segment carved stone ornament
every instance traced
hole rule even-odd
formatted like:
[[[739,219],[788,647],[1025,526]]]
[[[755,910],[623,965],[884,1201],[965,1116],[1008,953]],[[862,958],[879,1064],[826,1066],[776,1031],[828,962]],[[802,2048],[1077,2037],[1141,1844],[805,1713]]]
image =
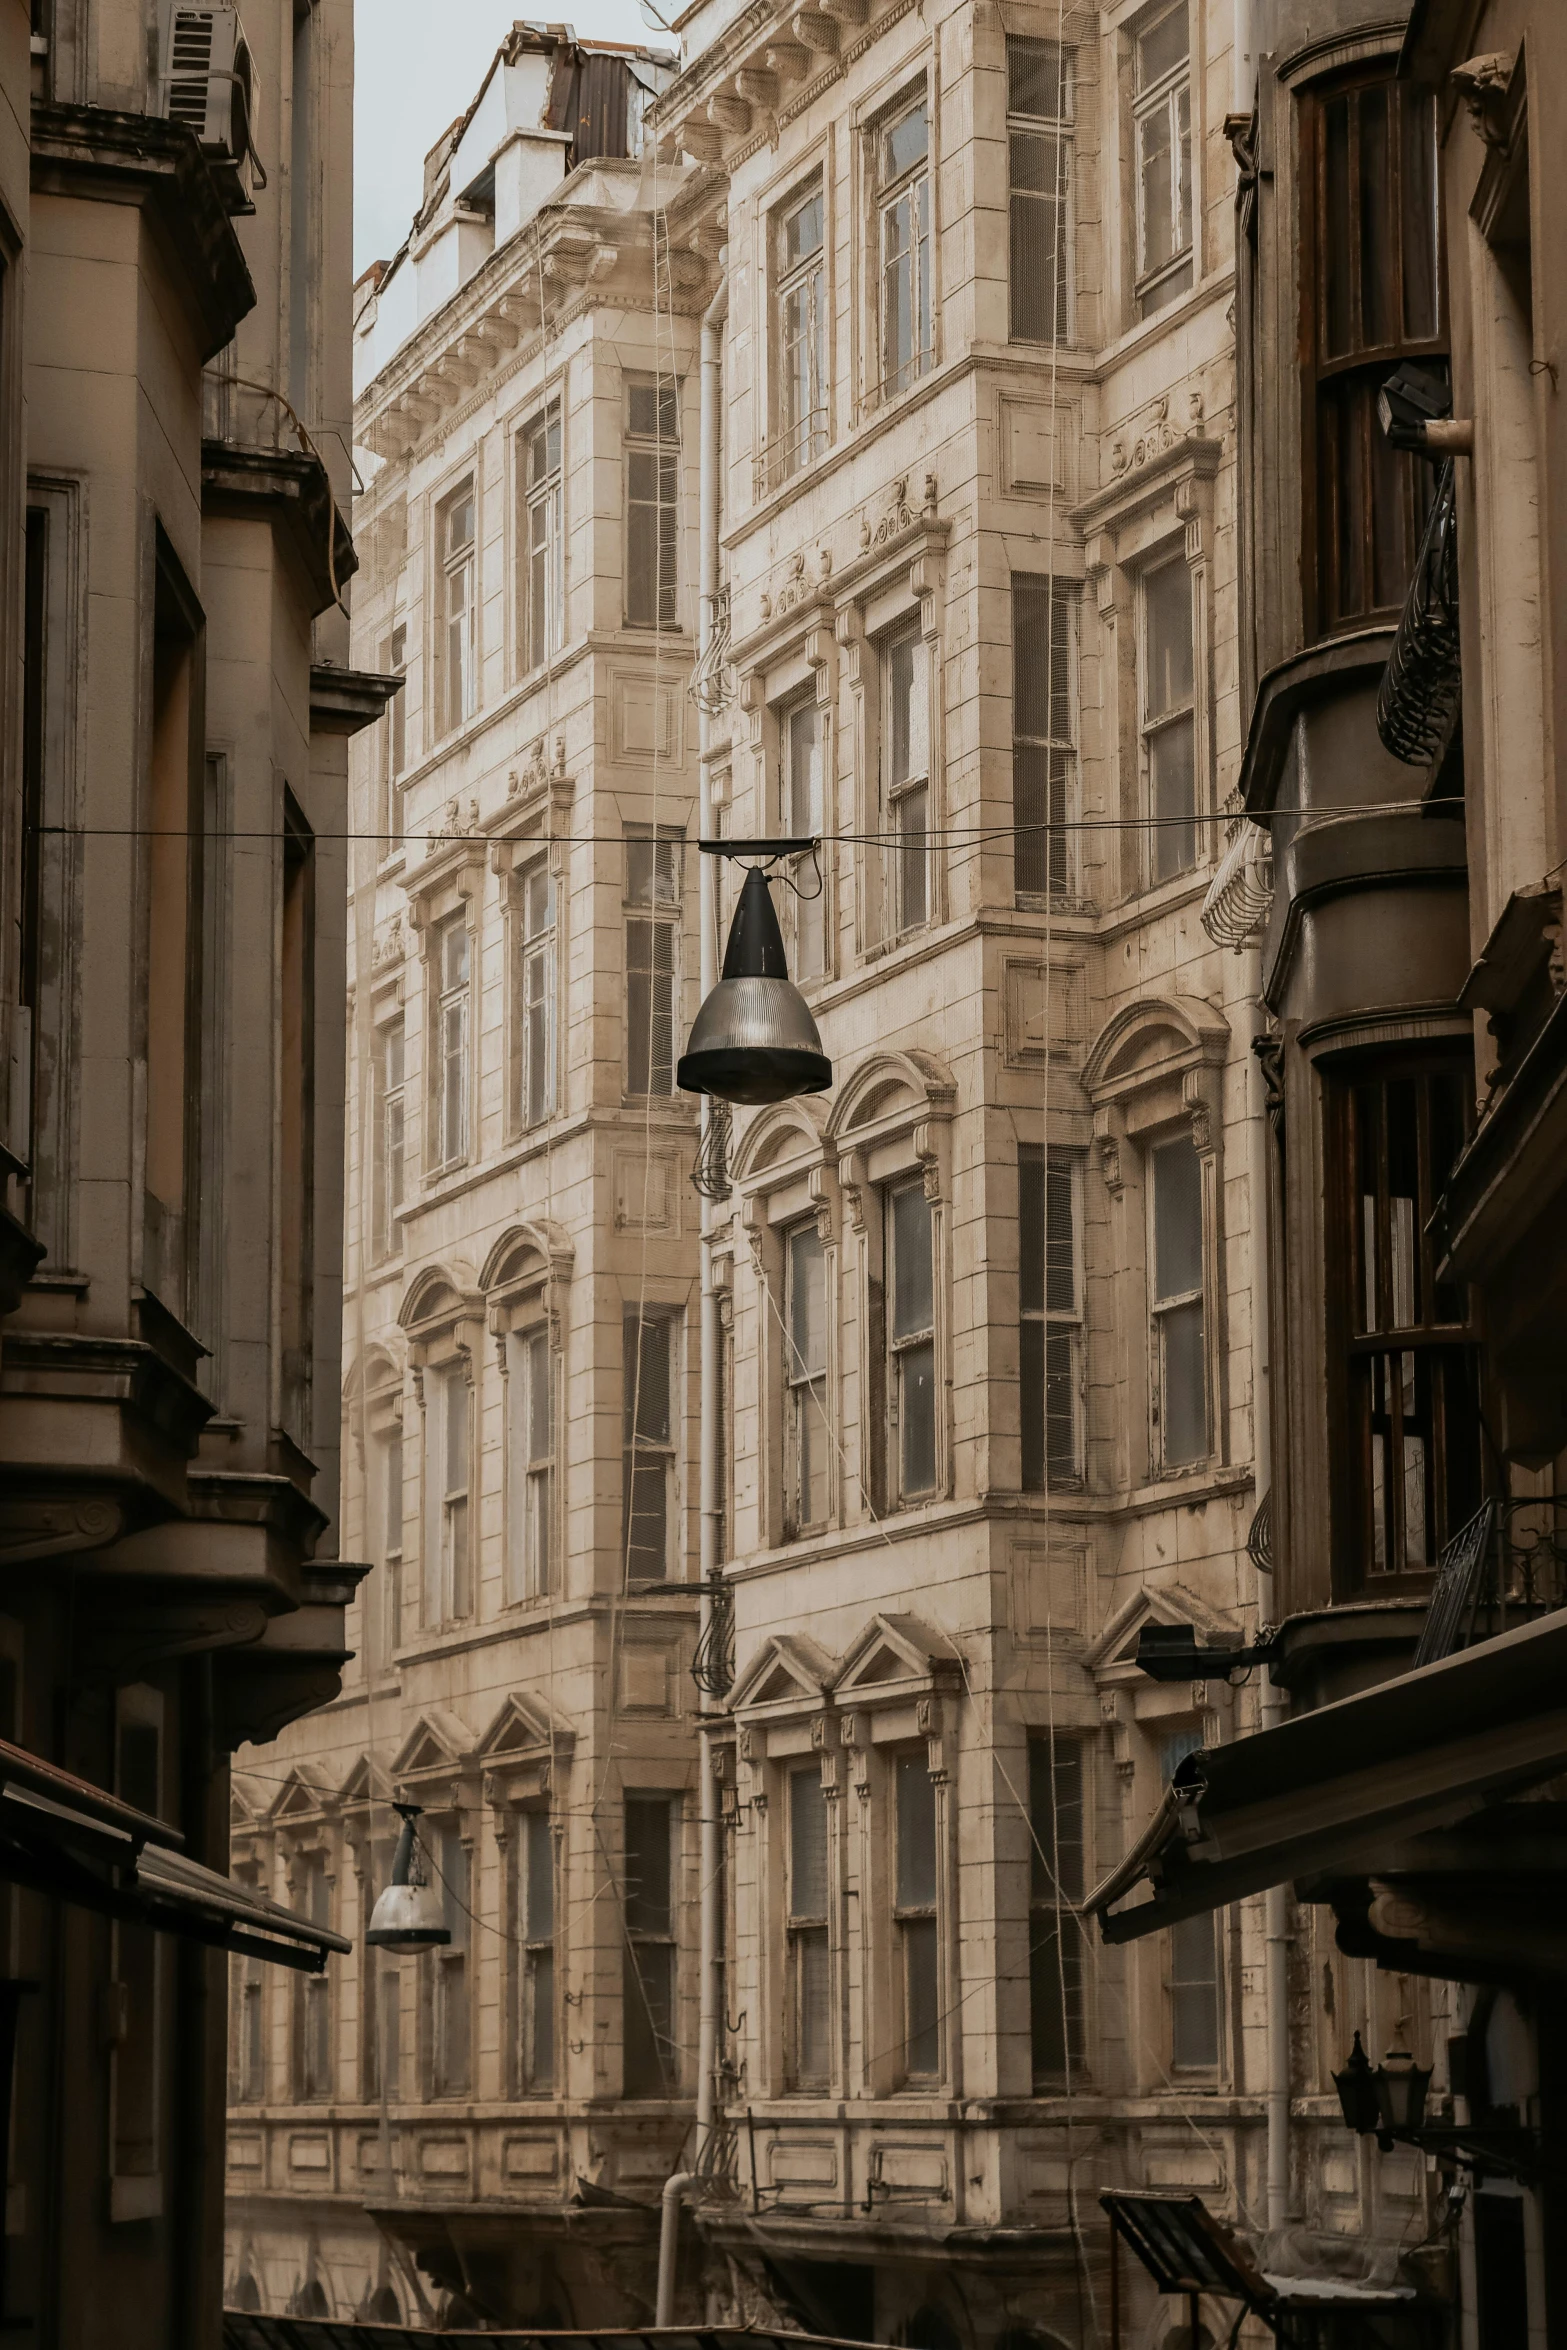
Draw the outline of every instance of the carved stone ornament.
[[[403,918],[400,912],[394,914],[384,930],[375,937],[372,947],[372,970],[379,971],[402,960],[405,949]]]
[[[862,515],[860,527],[860,544],[862,552],[874,551],[915,528],[918,520],[934,518],[937,504],[937,482],[935,474],[926,474],[923,482],[921,512],[917,515],[909,503],[909,476],[895,481],[889,504],[874,523],[868,513]]]
[[[1464,99],[1475,134],[1489,147],[1501,149],[1507,145],[1506,101],[1512,78],[1513,60],[1501,52],[1482,53],[1454,67],[1449,77]]]
[[[1104,1135],[1097,1138],[1101,1174],[1107,1189],[1112,1196],[1119,1195],[1123,1185],[1119,1138],[1113,1135]]]
[[[479,803],[477,797],[469,797],[465,807],[460,795],[455,795],[446,803],[441,829],[445,838],[468,838],[478,831],[480,819]]]
[[[1110,473],[1117,479],[1141,469],[1187,440],[1201,437],[1204,419],[1203,393],[1193,389],[1184,395],[1186,414],[1184,423],[1172,421],[1171,410],[1183,395],[1163,394],[1154,401],[1147,420],[1137,431],[1120,435],[1111,446]]]

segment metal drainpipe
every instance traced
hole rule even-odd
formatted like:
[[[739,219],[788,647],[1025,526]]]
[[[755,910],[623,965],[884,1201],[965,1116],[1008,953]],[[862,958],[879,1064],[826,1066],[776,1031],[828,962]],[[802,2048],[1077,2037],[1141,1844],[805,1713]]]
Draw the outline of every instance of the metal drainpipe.
[[[696,2178],[692,2172],[678,2172],[666,2178],[661,2195],[661,2216],[655,2314],[655,2325],[661,2329],[674,2324],[674,2302],[678,2244],[680,2203]]]
[[[1249,116],[1252,112],[1255,88],[1254,29],[1253,0],[1233,0],[1232,112]]]
[[[1253,1050],[1249,1074],[1248,1177],[1251,1197],[1254,1463],[1254,1505],[1260,1509],[1272,1484],[1271,1364],[1270,1298],[1267,1235],[1269,1184],[1266,1082],[1260,1057]],[[1268,2231],[1282,2229],[1288,2217],[1289,2175],[1290,2056],[1287,1963],[1288,1933],[1287,1889],[1279,1884],[1264,1893],[1266,2085],[1267,2142],[1266,2165]],[[1264,1731],[1284,1719],[1285,1692],[1264,1667],[1260,1711]],[[1249,956],[1252,999],[1257,1007],[1255,1035],[1266,1033],[1262,1007],[1262,950],[1260,940]],[[1270,1579],[1258,1570],[1255,1592],[1259,1625],[1274,1612]]]
[[[696,2167],[703,2174],[711,2158],[715,2122],[719,2027],[717,2007],[721,1830],[709,1738],[699,1731],[700,1901],[699,1952],[699,2072],[696,2107]],[[699,496],[700,650],[706,656],[716,632],[719,585],[721,331],[728,308],[727,251],[720,258],[719,287],[702,320],[700,355],[700,457]],[[700,1214],[700,1519],[701,1629],[709,1632],[712,1613],[712,1579],[719,1567],[718,1419],[720,1399],[720,1326],[713,1273],[712,1202],[703,1196]],[[700,986],[703,1000],[714,986],[718,972],[716,859],[699,855]],[[712,837],[711,719],[705,706],[699,711],[699,835]],[[678,2216],[669,2191],[684,2184],[684,2173],[666,2184],[663,2229],[669,2245],[668,2294],[673,2295],[673,2255]],[[660,2239],[659,2323],[666,2323],[664,2241]],[[714,1113],[711,1098],[701,1097],[701,1122],[704,1142]],[[714,1700],[703,1691],[700,1711],[711,1712]]]

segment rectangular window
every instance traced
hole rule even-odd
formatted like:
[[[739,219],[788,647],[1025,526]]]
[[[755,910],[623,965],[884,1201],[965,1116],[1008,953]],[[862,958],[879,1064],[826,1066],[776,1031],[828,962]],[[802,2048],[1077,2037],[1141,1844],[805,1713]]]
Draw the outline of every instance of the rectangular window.
[[[627,551],[626,616],[628,624],[673,629],[677,624],[679,457],[678,389],[673,382],[631,379],[627,385],[626,442]]]
[[[1149,316],[1191,289],[1192,279],[1193,215],[1188,0],[1177,0],[1174,6],[1150,11],[1133,34],[1133,129],[1137,182],[1136,235],[1136,289],[1140,316]]]
[[[1024,1490],[1046,1490],[1051,1483],[1078,1479],[1081,1470],[1077,1402],[1081,1382],[1079,1352],[1082,1339],[1082,1309],[1077,1236],[1077,1172],[1074,1160],[1033,1145],[1019,1148],[1019,1212],[1021,1473]]]
[[[666,1795],[626,1795],[624,1811],[625,1860],[623,1990],[624,2014],[624,2096],[655,2097],[670,2095],[678,2085],[680,2070],[675,2032],[676,1960],[673,1859],[676,1801]]]
[[[547,864],[541,862],[530,867],[520,879],[514,923],[516,970],[517,1069],[516,1123],[532,1129],[553,1114],[556,1023],[556,942],[554,881]]]
[[[401,779],[406,763],[406,714],[407,628],[403,623],[394,627],[380,648],[380,667],[382,674],[403,680],[402,689],[393,694],[387,705],[381,728],[382,807],[379,819],[382,855],[389,854],[402,840],[402,804]]]
[[[431,2013],[432,2092],[437,2096],[460,2096],[469,2093],[471,2081],[471,2018],[467,1960],[470,1919],[469,1854],[457,1825],[442,1824],[437,1831],[435,1859],[442,1892],[443,1920],[450,1934],[450,1944],[429,1952],[426,1963],[432,1968]]]
[[[331,2035],[330,1974],[300,1974],[294,1977],[295,2095],[305,2101],[330,2099],[334,2093]],[[294,1906],[313,1924],[328,1928],[332,1926],[330,1885],[325,1854],[312,1851],[301,1856],[299,1866],[302,1882]]]
[[[897,935],[924,925],[929,915],[929,720],[928,649],[917,625],[886,641],[882,658],[883,696],[882,725],[883,827],[887,840],[889,914]]]
[[[1216,2071],[1220,2060],[1220,2016],[1217,1919],[1211,1912],[1177,1922],[1166,1935],[1166,1975],[1171,2070],[1178,2071]],[[1163,1779],[1167,1786],[1180,1762],[1201,1746],[1200,1734],[1192,1728],[1167,1735],[1161,1743]]]
[[[819,1767],[813,1764],[788,1773],[787,1940],[788,1998],[786,2068],[790,2088],[798,2090],[827,2088],[832,2070],[828,1868],[828,1810]]]
[[[430,1486],[434,1502],[427,1555],[426,1623],[431,1627],[465,1616],[471,1611],[470,1530],[469,1509],[471,1396],[466,1366],[461,1360],[447,1370],[429,1375]]]
[[[565,637],[565,538],[563,492],[562,410],[558,400],[524,430],[522,440],[523,545],[525,549],[523,670],[538,667],[560,649]]]
[[[1150,822],[1149,881],[1157,883],[1189,869],[1198,861],[1195,750],[1195,669],[1191,572],[1182,556],[1145,574],[1142,581],[1142,732],[1146,801]]]
[[[469,481],[444,502],[438,513],[441,612],[442,712],[444,731],[450,732],[464,724],[477,709],[477,598],[474,488]]]
[[[683,832],[663,828],[626,832],[626,862],[627,1050],[627,1093],[632,1096],[668,1097],[673,1092],[675,1003],[678,968],[678,942],[683,872]]]
[[[374,1146],[372,1232],[374,1255],[378,1261],[393,1253],[400,1243],[399,1212],[404,1202],[405,1156],[405,1030],[401,1018],[376,1029],[374,1048]]]
[[[1205,1323],[1202,1169],[1191,1138],[1183,1136],[1154,1148],[1150,1156],[1153,1363],[1154,1456],[1158,1466],[1170,1470],[1207,1457],[1210,1448]]]
[[[784,1374],[785,1396],[783,1533],[786,1539],[824,1524],[829,1516],[829,1446],[826,1406],[827,1333],[826,1258],[815,1220],[785,1235],[785,1321]]]
[[[403,1439],[400,1425],[389,1430],[380,1446],[380,1470],[382,1482],[383,1562],[382,1624],[387,1663],[402,1645],[402,1599],[404,1488]]]
[[[825,204],[820,181],[778,214],[775,235],[776,335],[779,366],[777,433],[765,484],[771,488],[820,454],[827,446],[827,312],[825,282]]]
[[[898,1943],[903,2022],[903,2073],[907,2080],[932,2080],[940,2076],[942,2039],[939,1986],[937,1893],[936,1797],[924,1751],[895,1759],[894,1927]]]
[[[924,95],[875,134],[875,181],[877,192],[879,273],[880,398],[895,398],[929,369],[933,359],[930,262],[928,109]]]
[[[230,1965],[230,2101],[237,2104],[260,2104],[265,2098],[264,2048],[263,1962],[255,1957],[234,1956]]]
[[[1031,1852],[1029,1924],[1032,2079],[1037,2088],[1072,2080],[1084,2061],[1084,1993],[1081,1925],[1074,1910],[1084,1891],[1083,1748],[1077,1741],[1043,1737],[1029,1740],[1029,1816]]]
[[[1054,344],[1070,338],[1073,79],[1071,53],[1049,40],[1009,37],[1007,43],[1010,210],[1010,338]]]
[[[511,1426],[510,1492],[512,1519],[507,1581],[509,1598],[524,1599],[547,1595],[553,1587],[554,1421],[552,1385],[552,1355],[547,1327],[509,1333],[507,1340]]]
[[[780,724],[782,763],[779,816],[786,836],[799,839],[820,837],[823,827],[823,759],[826,718],[813,694],[784,711]],[[821,975],[826,969],[826,912],[821,852],[815,856],[803,855],[792,860],[787,870],[795,892],[788,900],[787,916],[793,931],[792,971],[797,982]]]
[[[435,940],[436,967],[435,1110],[437,1164],[443,1168],[459,1164],[468,1156],[470,1104],[471,944],[466,918],[460,914],[443,925]]]
[[[1337,1261],[1343,1276],[1343,1384],[1346,1391],[1347,1541],[1334,1544],[1357,1580],[1431,1572],[1441,1549],[1478,1509],[1482,1496],[1479,1368],[1470,1294],[1465,1285],[1438,1281],[1430,1218],[1468,1134],[1470,1089],[1456,1067],[1427,1064],[1360,1078],[1335,1090],[1331,1103],[1338,1169]]]
[[[625,1312],[623,1331],[624,1387],[623,1418],[624,1536],[627,1581],[659,1581],[669,1578],[675,1519],[676,1324],[672,1317],[644,1317],[635,1306]]]
[[[1417,455],[1392,448],[1377,423],[1376,395],[1401,361],[1412,358],[1445,378],[1447,329],[1441,270],[1441,224],[1434,93],[1394,77],[1390,62],[1363,79],[1304,94],[1302,105],[1302,280],[1314,291],[1302,321],[1306,500],[1302,531],[1308,631],[1319,634],[1399,611],[1433,492],[1436,471]]]
[[[529,1809],[519,1819],[519,1905],[518,1928],[521,2003],[518,2058],[522,2088],[527,2094],[549,2094],[556,2086],[555,2023],[555,1875],[554,1840],[549,1812]]]
[[[887,1192],[886,1205],[887,1290],[891,1301],[888,1334],[889,1460],[896,1462],[897,1498],[901,1503],[933,1494],[937,1486],[937,1423],[934,1327],[933,1233],[931,1210],[921,1178]]]
[[[1014,847],[1015,887],[1020,897],[1032,900],[1066,897],[1071,885],[1070,823],[1074,815],[1077,772],[1074,687],[1079,591],[1075,583],[1028,575],[1014,575],[1011,582],[1014,654],[1013,755],[1014,821],[1019,828]]]
[[[391,1841],[373,1844],[370,1880],[365,1887],[361,1932],[363,2001],[362,2032],[362,2101],[370,2103],[384,2096],[389,2104],[400,2098],[402,1966],[396,1951],[365,1948],[363,1942],[378,1889],[390,1883],[394,1853]]]

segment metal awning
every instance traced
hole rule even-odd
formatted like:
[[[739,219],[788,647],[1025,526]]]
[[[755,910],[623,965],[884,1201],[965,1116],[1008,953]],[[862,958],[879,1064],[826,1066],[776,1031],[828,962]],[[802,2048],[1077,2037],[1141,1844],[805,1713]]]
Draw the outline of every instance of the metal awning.
[[[257,2314],[226,2309],[223,2314],[223,2350],[482,2350],[587,2350],[869,2350],[864,2346],[829,2337],[776,2329],[652,2327],[575,2331],[497,2330],[485,2331],[406,2328],[373,2321],[353,2321]]]
[[[1567,1769],[1567,1616],[1567,1609],[1266,1731],[1185,1758],[1143,1836],[1083,1904],[1107,1942],[1122,1943],[1281,1882],[1365,1872],[1409,1836],[1455,1823],[1495,1796],[1544,1781]]]
[[[349,1941],[185,1855],[179,1831],[25,1749],[0,1740],[0,1878],[114,1917],[307,1971],[321,1971],[330,1952],[347,1953]]]

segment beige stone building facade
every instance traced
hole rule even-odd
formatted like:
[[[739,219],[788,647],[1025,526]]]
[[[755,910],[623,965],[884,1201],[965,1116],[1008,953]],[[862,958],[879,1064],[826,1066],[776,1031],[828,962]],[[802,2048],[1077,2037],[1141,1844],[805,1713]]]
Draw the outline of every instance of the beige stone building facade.
[[[335,1690],[357,1569],[341,1559],[337,1526],[345,786],[348,736],[383,710],[387,689],[348,670],[352,10],[341,0],[251,12],[40,0],[0,21],[0,883],[4,1213],[0,1215],[0,2007],[8,2157],[0,2327],[17,2342],[217,2345],[221,2327],[225,1948],[270,1976],[279,1958],[317,1968],[336,1937],[269,1909],[263,1888],[228,1883],[229,1756]]]
[[[598,61],[521,28],[429,170],[407,248],[363,297],[357,439],[373,452],[355,660],[404,674],[404,695],[357,772],[353,963],[347,1448],[353,1525],[374,1557],[345,1692],[244,1782],[244,1848],[319,1885],[325,1913],[356,1934],[385,1871],[392,1791],[418,1799],[451,1901],[451,1952],[342,1969],[320,2017],[258,2003],[254,2061],[230,2118],[230,2265],[252,2305],[595,2325],[649,2317],[659,2187],[692,2159],[700,1997],[700,1818],[720,1812],[717,2101],[682,2265],[682,2307],[932,2346],[1091,2339],[1107,2292],[1101,2187],[1188,2188],[1256,2238],[1268,2230],[1269,1969],[1261,1901],[1102,1952],[1075,1905],[1142,1832],[1182,1756],[1257,1727],[1256,1679],[1154,1682],[1132,1662],[1145,1623],[1236,1647],[1268,1608],[1253,1361],[1256,958],[1218,944],[1247,859],[1227,856],[1242,746],[1233,325],[1236,174],[1224,123],[1252,100],[1226,5],[754,4],[682,18],[685,66],[632,65],[623,160],[591,132],[557,185],[567,117]],[[698,750],[716,829],[731,839],[820,836],[777,883],[793,965],[835,1066],[828,1096],[735,1116],[701,1168],[719,1299],[718,1593],[697,1704],[698,1261],[694,1115],[670,1079],[696,1001]],[[698,328],[721,323],[721,586],[698,669]],[[1425,2177],[1412,2162],[1381,2174],[1389,2230],[1425,2230]],[[1181,2339],[1151,2295],[1130,2305],[1140,2340]],[[1296,2211],[1332,2208],[1315,2156],[1292,2187]]]

